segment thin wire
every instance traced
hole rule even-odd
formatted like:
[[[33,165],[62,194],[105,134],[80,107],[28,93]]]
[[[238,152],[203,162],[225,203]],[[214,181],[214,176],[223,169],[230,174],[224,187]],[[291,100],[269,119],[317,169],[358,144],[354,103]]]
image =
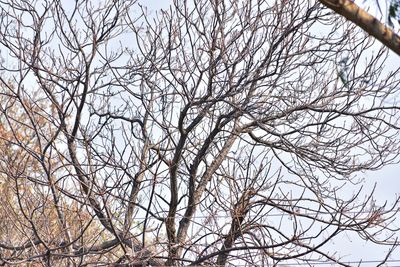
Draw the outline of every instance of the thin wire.
[[[313,212],[307,213],[295,212],[295,214],[283,213],[278,213],[262,215],[265,217],[274,217],[301,216],[305,216],[328,215],[333,214],[329,212]],[[232,218],[231,215],[200,215],[198,216],[193,216],[192,219],[200,219],[221,218]],[[377,211],[375,210],[371,210],[367,211],[356,211],[352,212],[352,211],[341,213],[341,214],[345,215],[366,214]],[[80,221],[97,220],[101,220],[96,217],[90,217],[92,218],[84,219],[76,218],[72,220],[67,221]],[[158,220],[156,217],[149,215],[149,218],[143,217],[135,217],[134,220],[143,220],[147,219]],[[395,213],[399,211],[395,210],[382,210],[378,212],[387,213]],[[15,221],[15,219],[9,218],[0,218],[0,221]],[[35,219],[32,221],[47,221],[51,218],[44,218],[42,219]],[[184,218],[184,215],[176,215],[175,218]],[[158,218],[167,219],[168,217],[159,216]],[[109,220],[108,218],[104,220]]]
[[[336,264],[338,263],[333,261],[329,262],[313,262],[311,261],[307,263],[280,263],[277,265],[278,267],[295,266],[306,266],[325,265],[331,265]],[[360,267],[364,264],[382,263],[382,260],[367,260],[365,261],[341,261],[341,263],[346,264],[358,264]],[[400,259],[396,260],[387,260],[383,263],[399,263]],[[253,265],[245,264],[235,264],[236,267],[240,267],[251,266]],[[200,267],[205,265],[188,265],[194,267]],[[154,267],[161,267],[161,266],[151,265]],[[172,266],[162,266],[164,267],[174,267]],[[393,267],[397,267],[397,265],[393,265]]]
[[[333,261],[325,262],[313,262],[311,261],[307,263],[284,263],[277,265],[287,266],[300,266],[327,265],[337,264],[337,263]],[[384,261],[380,260],[360,260],[358,261],[340,261],[341,263],[348,264],[361,264],[359,265],[366,264],[377,263],[381,263]],[[400,261],[400,259],[395,259],[397,260],[387,260],[383,262],[385,263],[399,263]],[[245,265],[236,265],[239,266],[247,266]]]

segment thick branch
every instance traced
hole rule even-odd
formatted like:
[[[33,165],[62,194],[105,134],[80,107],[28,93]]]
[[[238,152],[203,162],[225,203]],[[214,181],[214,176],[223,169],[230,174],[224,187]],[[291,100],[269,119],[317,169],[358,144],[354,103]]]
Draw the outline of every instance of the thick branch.
[[[196,211],[199,202],[201,197],[204,192],[206,187],[212,176],[226,158],[227,154],[228,154],[230,149],[238,136],[236,132],[233,132],[226,141],[218,156],[214,160],[210,166],[207,170],[203,175],[200,181],[191,198],[187,208],[185,212],[184,218],[182,218],[179,224],[178,235],[177,235],[180,242],[183,242],[187,237],[187,232],[193,216]],[[181,248],[178,249],[176,255],[179,255],[181,251]]]
[[[399,55],[400,55],[400,36],[393,32],[390,28],[386,26],[377,19],[351,1],[349,0],[319,0],[319,2],[351,21],[364,30],[369,34],[377,39],[387,47]]]

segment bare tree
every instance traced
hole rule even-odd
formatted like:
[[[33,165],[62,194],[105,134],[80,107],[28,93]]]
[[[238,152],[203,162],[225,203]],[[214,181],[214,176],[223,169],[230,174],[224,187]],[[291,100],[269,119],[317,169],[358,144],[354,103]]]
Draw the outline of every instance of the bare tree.
[[[399,71],[385,72],[383,68],[387,53],[383,50],[368,53],[373,42],[350,25],[333,17],[313,1],[226,1],[210,0],[192,1],[176,0],[169,9],[152,14],[134,1],[77,1],[71,4],[60,1],[1,1],[0,42],[2,46],[1,80],[1,190],[6,192],[2,198],[1,223],[6,227],[0,241],[0,259],[3,264],[71,265],[112,264],[121,266],[164,265],[256,265],[273,266],[290,261],[300,262],[329,261],[345,266],[338,253],[330,250],[329,243],[349,233],[392,250],[398,246],[394,221],[399,207],[399,198],[392,199],[393,203],[382,204],[375,200],[373,192],[365,191],[355,174],[378,169],[398,160],[399,106],[395,98],[400,84]]]

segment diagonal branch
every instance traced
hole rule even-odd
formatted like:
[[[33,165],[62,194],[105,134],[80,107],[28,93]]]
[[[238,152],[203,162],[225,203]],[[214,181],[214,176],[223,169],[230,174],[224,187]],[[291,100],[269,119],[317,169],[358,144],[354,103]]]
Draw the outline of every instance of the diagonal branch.
[[[400,36],[396,34],[393,30],[386,26],[373,16],[358,6],[353,2],[349,0],[319,0],[319,2],[351,21],[361,28],[369,34],[378,40],[387,47],[400,56]]]

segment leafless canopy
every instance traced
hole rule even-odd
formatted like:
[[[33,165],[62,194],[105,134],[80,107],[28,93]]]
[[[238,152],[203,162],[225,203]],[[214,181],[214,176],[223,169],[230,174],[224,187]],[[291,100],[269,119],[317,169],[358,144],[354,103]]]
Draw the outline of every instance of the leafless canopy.
[[[399,149],[399,104],[396,99],[400,82],[398,70],[384,71],[386,50],[369,49],[374,42],[350,25],[333,18],[319,5],[312,1],[178,0],[164,10],[153,13],[134,1],[51,1],[0,1],[1,84],[0,121],[0,263],[9,265],[30,263],[48,266],[76,266],[93,264],[158,265],[241,265],[274,266],[278,263],[328,261],[347,266],[340,258],[342,252],[330,250],[329,242],[341,238],[345,234],[393,249],[397,246],[395,219],[399,206],[396,196],[389,196],[387,204],[375,201],[373,192],[363,190],[357,174],[396,162]]]

